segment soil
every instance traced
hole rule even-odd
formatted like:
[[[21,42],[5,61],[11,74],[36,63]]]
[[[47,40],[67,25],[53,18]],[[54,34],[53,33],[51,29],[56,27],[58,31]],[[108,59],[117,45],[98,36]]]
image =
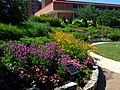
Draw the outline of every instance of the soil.
[[[100,73],[99,74],[99,78],[96,90],[120,90],[120,74],[116,73],[106,69],[101,69],[99,66]]]

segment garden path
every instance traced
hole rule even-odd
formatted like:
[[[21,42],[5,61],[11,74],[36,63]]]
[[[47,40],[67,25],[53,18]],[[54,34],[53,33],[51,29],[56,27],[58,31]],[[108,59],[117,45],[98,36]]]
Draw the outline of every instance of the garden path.
[[[100,73],[99,71],[99,78],[96,90],[120,90],[120,62],[109,59],[106,58],[96,54],[92,52],[90,52],[90,55],[96,59],[94,60],[96,60],[98,65],[100,66],[99,69]],[[93,43],[92,45],[100,44],[107,43],[105,42],[101,42],[97,43]]]
[[[105,68],[116,73],[120,73],[120,62],[109,59],[102,56],[96,54],[92,52],[90,52],[90,55],[95,58],[97,62],[100,67]],[[107,43],[105,42],[100,42],[96,43],[91,44],[93,45],[100,44]]]

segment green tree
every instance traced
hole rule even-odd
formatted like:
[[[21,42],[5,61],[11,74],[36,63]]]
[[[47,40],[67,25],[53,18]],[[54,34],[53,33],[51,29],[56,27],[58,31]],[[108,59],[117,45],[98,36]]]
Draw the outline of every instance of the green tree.
[[[0,22],[9,24],[10,23],[16,25],[14,24],[18,24],[18,23],[26,20],[25,9],[26,11],[26,2],[28,1],[24,0],[0,0]]]
[[[101,13],[97,18],[97,23],[100,25],[108,26],[112,27],[116,26],[120,26],[120,11],[118,10],[114,10],[116,9],[112,10],[107,10],[101,11]]]
[[[87,5],[82,8],[80,8],[79,12],[78,10],[79,19],[84,19],[82,20],[86,23],[86,27],[88,23],[87,22],[87,21],[91,21],[92,19],[93,25],[94,26],[96,26],[96,18],[99,14],[98,10],[94,7],[96,6],[92,6],[90,3],[89,5]]]

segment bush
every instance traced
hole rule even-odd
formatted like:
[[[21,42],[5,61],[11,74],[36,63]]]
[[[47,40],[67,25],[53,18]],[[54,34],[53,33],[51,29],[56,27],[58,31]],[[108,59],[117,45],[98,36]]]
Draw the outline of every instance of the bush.
[[[59,27],[52,27],[52,32],[60,31],[64,28]]]
[[[97,22],[100,26],[101,25],[112,27],[119,27],[120,25],[120,21],[119,17],[120,19],[120,14],[119,10],[114,10],[116,9],[112,10],[103,10],[101,14],[101,16],[100,14],[97,18]]]
[[[109,38],[114,41],[119,41],[120,39],[120,34],[112,33],[108,35]]]
[[[103,30],[108,30],[109,31],[113,28],[111,28],[107,26],[98,26],[95,28]]]
[[[74,29],[70,27],[66,27],[62,29],[63,32],[67,32],[72,29]]]
[[[24,28],[22,29],[26,29],[26,33],[25,31],[26,35],[26,36],[33,37],[46,36],[49,34],[47,33],[51,31],[51,28],[49,24],[47,23],[43,23],[35,22],[27,21],[29,22],[24,22],[18,27]]]
[[[81,39],[85,41],[88,41],[89,39],[89,35],[82,33],[78,33],[77,32],[73,33],[73,34],[76,39]]]
[[[6,46],[6,42],[1,40],[0,41],[0,57],[2,57],[3,56],[5,52],[4,51],[5,48],[4,47]]]
[[[109,38],[114,41],[119,41],[120,39],[120,29],[112,29],[110,33],[108,34],[108,38]]]
[[[112,30],[112,28],[105,26],[96,26],[98,27],[94,27],[82,28],[82,29],[86,31],[89,31],[91,36],[93,37],[91,38],[107,38],[107,36]]]
[[[40,44],[44,44],[51,41],[51,40],[46,37],[38,37],[34,38],[26,37],[24,38],[20,38],[21,41],[25,43],[30,45],[31,44],[35,44],[33,43]]]
[[[82,20],[76,19],[73,21],[73,25],[75,25],[79,27],[85,27],[85,22],[80,21]]]
[[[3,24],[0,24],[0,39],[3,40],[8,40],[13,39],[11,40],[16,40],[24,36],[24,34],[23,30],[19,29],[15,26]]]
[[[60,27],[61,25],[61,23],[59,19],[57,18],[53,18],[42,16],[37,17],[39,16],[31,16],[30,19],[30,21],[36,22],[43,23],[49,22],[52,27]]]
[[[69,24],[65,27],[75,28],[79,27],[77,25]]]
[[[82,30],[89,31],[91,35],[92,34],[95,34],[97,31],[98,30],[94,27],[90,27],[86,28],[82,28]]]
[[[90,38],[90,32],[82,30],[70,29],[72,30],[69,30],[70,33],[71,31],[76,39],[80,39],[81,41],[81,39],[85,41],[88,41]]]
[[[1,60],[2,55],[3,57],[5,52],[4,51],[6,45],[5,41],[1,41],[0,39],[0,58]],[[4,63],[0,60],[0,72],[0,77],[4,75],[5,74],[7,69]]]

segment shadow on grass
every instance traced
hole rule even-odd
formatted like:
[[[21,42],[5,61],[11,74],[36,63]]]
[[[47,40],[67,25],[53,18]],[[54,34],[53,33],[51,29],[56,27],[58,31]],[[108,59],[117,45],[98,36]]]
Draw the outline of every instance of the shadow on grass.
[[[99,78],[98,76],[99,80],[98,78],[97,88],[94,90],[105,90],[106,84],[106,78],[101,67],[97,68],[99,69]]]

